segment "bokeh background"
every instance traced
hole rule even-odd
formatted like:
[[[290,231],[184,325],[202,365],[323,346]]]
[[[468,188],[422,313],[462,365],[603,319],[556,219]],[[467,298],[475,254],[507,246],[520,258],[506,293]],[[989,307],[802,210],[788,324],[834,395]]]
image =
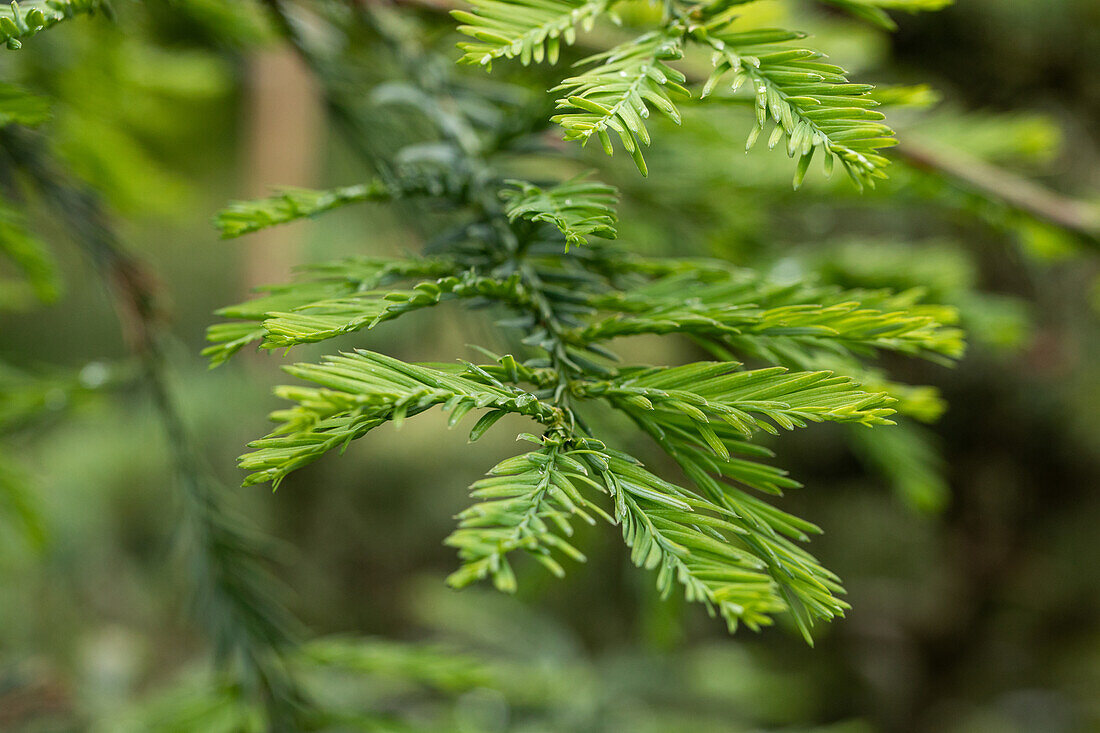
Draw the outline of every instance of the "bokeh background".
[[[561,581],[527,566],[515,598],[477,587],[457,594],[442,585],[456,558],[441,542],[466,502],[466,486],[514,448],[504,429],[474,445],[430,418],[384,428],[293,476],[273,495],[265,485],[232,491],[232,505],[278,541],[279,574],[291,591],[289,605],[311,633],[444,644],[423,664],[446,670],[448,648],[483,655],[518,671],[501,685],[438,685],[429,697],[393,669],[331,691],[430,716],[438,697],[454,705],[446,730],[660,731],[795,730],[866,731],[1100,731],[1100,360],[1098,239],[1066,232],[902,168],[882,191],[861,196],[845,181],[826,182],[816,172],[798,194],[790,191],[791,164],[779,153],[741,154],[748,112],[700,110],[650,155],[650,180],[640,181],[625,161],[584,158],[624,191],[621,240],[644,253],[717,256],[788,277],[808,272],[847,285],[927,286],[933,298],[959,306],[971,335],[971,353],[955,368],[899,361],[888,366],[909,380],[937,385],[950,407],[936,423],[911,427],[891,454],[862,452],[844,431],[818,425],[775,442],[781,463],[806,485],[783,504],[827,529],[811,549],[844,578],[853,610],[809,646],[788,626],[731,637],[701,610],[657,596],[650,576],[633,568],[614,531],[587,532],[579,541],[590,558]],[[214,309],[241,300],[254,285],[285,280],[296,263],[351,254],[416,252],[424,236],[395,209],[354,208],[243,240],[220,242],[209,218],[229,200],[263,195],[268,185],[328,186],[362,181],[366,172],[326,118],[315,81],[255,11],[212,1],[120,5],[120,23],[75,20],[0,58],[0,69],[58,100],[49,133],[67,162],[106,197],[127,247],[149,263],[164,294],[175,342],[170,352],[173,386],[208,464],[227,487],[241,481],[234,461],[247,441],[265,433],[280,364],[334,348],[251,355],[210,371],[198,354]],[[208,664],[207,642],[188,616],[189,578],[173,547],[179,508],[161,426],[147,395],[128,374],[129,351],[111,300],[90,265],[43,214],[34,215],[63,269],[64,294],[50,306],[0,314],[0,356],[38,374],[74,375],[87,390],[43,392],[44,417],[3,437],[3,450],[30,489],[27,507],[0,509],[0,729],[18,731],[121,730],[124,719]],[[1100,6],[1094,0],[963,0],[941,12],[901,17],[893,36],[801,3],[761,3],[744,11],[780,25],[791,14],[861,80],[931,84],[944,101],[892,117],[902,135],[943,144],[1095,206],[1100,201]],[[438,309],[347,341],[413,359],[450,359],[489,330],[477,314]],[[425,44],[450,53],[449,21],[421,7],[396,7],[414,17]],[[538,93],[548,85],[538,71],[499,71]],[[389,61],[366,43],[360,58],[382,80]],[[663,360],[676,345],[641,342],[635,352]]]

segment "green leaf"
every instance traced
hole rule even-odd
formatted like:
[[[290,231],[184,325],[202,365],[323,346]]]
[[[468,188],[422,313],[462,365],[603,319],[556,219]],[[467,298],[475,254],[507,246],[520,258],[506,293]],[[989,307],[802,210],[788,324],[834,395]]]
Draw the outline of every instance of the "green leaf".
[[[520,219],[553,224],[565,237],[567,248],[571,245],[582,245],[587,243],[587,237],[593,235],[611,239],[616,237],[615,227],[617,220],[613,207],[618,201],[618,194],[615,188],[596,182],[586,182],[583,175],[547,189],[522,181],[507,181],[516,188],[503,190],[502,195],[506,202],[505,212],[511,222]]]
[[[610,132],[616,134],[623,148],[631,155],[642,174],[646,176],[647,170],[641,151],[642,145],[649,145],[650,137],[645,122],[653,107],[678,124],[681,118],[672,100],[673,96],[687,98],[691,94],[682,86],[686,76],[664,62],[682,57],[682,40],[678,32],[652,32],[581,62],[592,67],[580,75],[568,78],[552,90],[565,93],[557,102],[557,109],[566,111],[551,118],[565,129],[565,140],[578,140],[585,145],[595,134],[607,153],[611,154]]]
[[[659,416],[682,416],[692,423],[708,445],[724,459],[730,456],[714,432],[711,420],[725,422],[747,437],[758,429],[775,433],[774,423],[785,429],[804,426],[809,422],[831,421],[860,423],[866,425],[891,424],[887,417],[895,412],[890,406],[894,400],[884,393],[872,394],[865,392],[851,379],[828,372],[790,372],[781,367],[738,372],[736,363],[702,362],[678,367],[663,367],[640,370],[624,370],[624,374],[610,383],[600,394],[621,409],[633,413],[641,409],[631,398],[642,396],[652,405],[649,409]]]
[[[451,14],[462,23],[457,30],[477,41],[459,43],[458,47],[463,53],[459,63],[491,67],[492,61],[499,58],[509,59],[519,57],[522,64],[539,63],[545,59],[556,64],[562,43],[570,46],[575,42],[577,26],[590,30],[596,18],[605,13],[609,4],[608,0],[469,0],[474,12],[455,10]]]
[[[769,530],[766,525],[756,526],[735,512],[653,475],[630,456],[606,449],[584,454],[593,476],[601,481],[615,503],[615,519],[622,524],[624,541],[631,550],[632,561],[638,566],[656,570],[658,589],[666,596],[678,583],[689,601],[701,603],[712,613],[719,612],[733,632],[741,622],[754,630],[771,623],[772,615],[795,610],[792,598],[816,617],[827,619],[842,615],[847,605],[835,596],[842,591],[835,577],[804,552]]]
[[[257,200],[233,202],[214,216],[214,224],[221,232],[222,238],[233,238],[274,226],[317,215],[353,203],[368,201],[384,201],[392,199],[396,195],[394,189],[379,181],[325,190],[286,187],[281,189],[273,196]]]
[[[523,303],[525,296],[517,277],[503,279],[480,277],[474,270],[420,283],[407,290],[390,289],[365,291],[359,290],[351,294],[300,304],[290,311],[270,311],[263,322],[264,339],[263,348],[273,349],[320,341],[364,329],[369,330],[381,323],[412,311],[435,306],[445,300],[467,298],[489,298],[503,302]]]
[[[750,271],[719,265],[681,263],[675,272],[663,273],[644,285],[589,300],[589,305],[613,315],[596,318],[570,335],[581,344],[634,335],[680,333],[700,337],[744,355],[758,356],[772,362],[800,366],[811,352],[824,350],[839,353],[855,350],[882,349],[938,360],[960,358],[965,348],[961,331],[953,326],[959,316],[954,308],[920,303],[922,291],[852,290],[801,283],[791,285],[771,282]]]
[[[505,592],[515,592],[515,579],[507,563],[507,555],[516,551],[527,552],[559,578],[565,572],[554,555],[563,555],[580,562],[586,559],[567,539],[573,534],[572,521],[576,517],[590,524],[595,524],[594,514],[611,519],[583,496],[580,486],[590,491],[592,485],[584,466],[557,442],[544,438],[544,444],[539,450],[505,460],[491,470],[488,477],[471,486],[471,497],[481,500],[458,515],[459,527],[444,543],[459,549],[462,566],[447,579],[456,588],[491,576],[497,588]]]
[[[750,135],[747,148],[751,148],[771,118],[775,126],[768,147],[774,147],[785,137],[787,154],[800,160],[795,180],[796,188],[800,185],[813,152],[820,148],[828,170],[835,156],[859,186],[872,185],[876,178],[884,178],[888,161],[878,150],[896,144],[892,130],[882,122],[885,116],[873,109],[878,103],[870,96],[872,85],[850,83],[843,68],[823,62],[821,52],[785,44],[805,38],[804,34],[786,30],[762,30],[736,31],[727,13],[694,31],[694,38],[714,50],[714,69],[703,90],[706,97],[722,82],[728,82],[731,91],[736,92],[747,85],[755,98],[756,126]]]
[[[404,301],[405,309],[397,302],[384,302],[384,295],[374,291],[378,286],[418,277],[446,275],[455,271],[455,263],[442,258],[398,259],[359,257],[308,266],[303,269],[301,282],[261,288],[261,297],[216,311],[219,316],[243,320],[208,327],[206,337],[213,345],[203,350],[203,355],[209,357],[213,367],[223,363],[243,347],[270,337],[282,345],[318,340],[371,325],[376,316],[392,317],[418,305],[420,291],[414,291]],[[322,311],[322,307],[341,308],[342,317],[326,320],[322,329],[316,321],[303,324],[296,321],[298,312],[313,308],[316,316],[334,316],[334,310]],[[387,313],[383,305],[394,305],[395,311]],[[363,301],[349,313],[350,304]]]
[[[252,472],[245,480],[246,485],[272,481],[276,486],[289,473],[316,460],[330,450],[340,449],[384,422],[415,415],[437,405],[455,412],[489,408],[528,416],[547,425],[561,421],[561,411],[527,392],[508,386],[480,383],[478,374],[467,375],[426,366],[409,364],[374,352],[359,351],[328,357],[321,364],[300,364],[285,368],[288,373],[319,386],[315,388],[284,386],[276,389],[276,395],[297,403],[292,408],[275,412],[270,417],[281,425],[267,437],[248,444],[256,450],[240,458],[240,466]]]
[[[110,16],[110,5],[104,0],[24,0],[24,2],[11,2],[8,7],[0,8],[0,42],[5,42],[8,48],[14,50],[21,48],[23,41],[35,35],[40,31],[81,14],[92,14],[100,10]]]

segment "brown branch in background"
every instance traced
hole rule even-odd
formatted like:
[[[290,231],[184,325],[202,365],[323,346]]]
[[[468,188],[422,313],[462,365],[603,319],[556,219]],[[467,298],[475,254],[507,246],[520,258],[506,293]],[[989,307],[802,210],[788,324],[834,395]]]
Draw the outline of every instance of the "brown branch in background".
[[[103,277],[111,292],[116,312],[121,322],[124,340],[133,352],[140,356],[154,348],[154,334],[160,326],[163,314],[158,304],[158,285],[144,264],[118,245],[97,195],[87,187],[69,185],[66,177],[47,153],[34,133],[12,126],[0,130],[0,146],[14,169],[28,178],[48,206],[53,209],[73,238]]]
[[[1073,233],[1092,246],[1100,246],[1100,204],[1093,204],[1060,194],[1017,174],[956,150],[929,146],[904,133],[902,142],[889,151],[894,158],[916,169],[939,176],[960,188],[1003,203],[1034,218]],[[596,33],[589,33],[578,39],[577,45],[595,51],[602,51],[629,40],[629,35],[617,29],[603,29]],[[395,4],[414,6],[443,14],[465,7],[462,0],[392,0]],[[709,68],[685,58],[681,69],[691,83],[701,83],[709,74]],[[270,6],[279,6],[282,0],[266,0]],[[359,4],[369,6],[370,0],[364,0]]]
[[[915,169],[937,174],[952,181],[963,188],[1003,202],[1010,206],[1035,218],[1074,233],[1096,245],[1100,244],[1100,206],[1064,196],[1021,176],[954,149],[949,151],[924,144],[909,136],[893,149],[894,155]]]

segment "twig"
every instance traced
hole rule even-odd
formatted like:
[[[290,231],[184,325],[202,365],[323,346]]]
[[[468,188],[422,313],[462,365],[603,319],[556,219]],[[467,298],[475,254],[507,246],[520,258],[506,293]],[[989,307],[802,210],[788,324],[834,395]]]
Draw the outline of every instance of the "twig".
[[[165,431],[184,502],[185,530],[197,598],[221,660],[238,662],[244,675],[245,686],[258,693],[269,713],[272,730],[294,730],[303,697],[284,668],[279,652],[290,639],[294,621],[286,610],[270,601],[270,594],[259,585],[268,579],[262,570],[262,552],[256,539],[228,520],[219,500],[220,489],[210,474],[172,396],[165,347],[167,336],[158,302],[158,288],[142,262],[120,245],[96,192],[63,174],[41,141],[33,133],[11,126],[0,131],[0,146],[14,169],[26,177],[62,222],[74,242],[88,256],[110,291],[128,343],[139,362]]]
[[[1059,194],[1016,174],[954,149],[949,152],[922,143],[908,135],[905,140],[893,149],[894,155],[916,169],[931,172],[952,180],[961,187],[1003,202],[1009,206],[1040,220],[1077,234],[1094,246],[1100,246],[1100,207]]]

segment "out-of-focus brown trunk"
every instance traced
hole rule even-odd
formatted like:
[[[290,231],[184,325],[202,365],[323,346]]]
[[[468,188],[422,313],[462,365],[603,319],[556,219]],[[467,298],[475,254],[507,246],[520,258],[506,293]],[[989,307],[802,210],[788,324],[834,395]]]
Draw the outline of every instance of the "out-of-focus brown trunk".
[[[311,186],[314,182],[322,132],[322,104],[313,77],[296,54],[287,47],[258,54],[252,60],[249,72],[250,79],[246,126],[246,197],[269,196],[272,186]],[[299,262],[303,229],[300,223],[271,228],[248,236],[242,241],[243,251],[242,284],[245,290],[261,285],[285,281],[291,268]]]

